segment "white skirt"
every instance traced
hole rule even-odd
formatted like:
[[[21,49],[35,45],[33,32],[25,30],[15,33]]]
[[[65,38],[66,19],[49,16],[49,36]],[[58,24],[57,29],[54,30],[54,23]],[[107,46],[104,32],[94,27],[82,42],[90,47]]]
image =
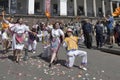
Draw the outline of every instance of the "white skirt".
[[[2,35],[2,40],[7,39],[9,39],[8,36],[6,32],[3,32]]]
[[[16,37],[15,39],[16,34],[13,35],[12,43],[12,47],[14,51],[16,49],[23,50],[24,46],[24,43],[17,43],[16,41]]]

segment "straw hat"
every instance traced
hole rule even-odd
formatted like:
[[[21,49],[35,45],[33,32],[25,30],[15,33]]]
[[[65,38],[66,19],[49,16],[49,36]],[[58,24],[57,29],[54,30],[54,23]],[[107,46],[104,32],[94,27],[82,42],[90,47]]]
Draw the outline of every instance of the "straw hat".
[[[69,29],[68,27],[67,32],[73,32],[73,31],[70,27]]]

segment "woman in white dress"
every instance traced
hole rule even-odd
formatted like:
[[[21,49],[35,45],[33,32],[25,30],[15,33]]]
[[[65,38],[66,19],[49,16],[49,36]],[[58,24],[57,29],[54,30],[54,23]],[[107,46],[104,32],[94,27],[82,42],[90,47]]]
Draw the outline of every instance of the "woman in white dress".
[[[63,41],[64,39],[64,33],[60,28],[60,26],[58,22],[56,22],[53,27],[55,29],[52,29],[51,34],[51,49],[52,55],[51,53],[51,58],[49,66],[50,68],[53,62],[53,60],[54,62],[57,57],[57,54],[60,47],[61,40],[60,37],[61,37]]]
[[[12,30],[14,34],[13,35],[12,43],[13,45],[14,55],[13,53],[15,61],[18,62],[20,61],[21,54],[24,47],[25,42],[24,44],[25,40],[25,34],[26,32],[30,32],[34,34],[35,36],[35,33],[31,31],[30,31],[29,27],[24,24],[23,23],[22,17],[21,19],[20,17],[17,21],[17,22],[14,27],[11,28],[11,32]]]

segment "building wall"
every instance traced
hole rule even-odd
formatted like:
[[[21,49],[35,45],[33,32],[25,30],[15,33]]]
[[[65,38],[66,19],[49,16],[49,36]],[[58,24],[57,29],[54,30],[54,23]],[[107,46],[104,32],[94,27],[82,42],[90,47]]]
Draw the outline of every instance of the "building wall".
[[[35,9],[35,14],[43,15],[45,11],[45,0],[35,0],[35,7],[34,11]]]
[[[60,0],[51,0],[51,14],[53,15],[57,15],[57,17],[60,13]]]
[[[68,16],[73,16],[74,14],[74,1],[72,0],[67,0],[67,12]]]
[[[102,1],[100,0],[96,0],[96,12],[98,17],[99,15],[99,11],[102,11]]]
[[[27,14],[28,12],[28,0],[17,0],[17,13],[20,14]],[[54,16],[59,16],[60,14],[60,0],[51,0],[51,14]],[[35,14],[44,15],[45,9],[45,2],[44,1],[46,0],[34,0],[36,4],[37,3],[41,3],[39,5],[39,9],[38,7],[39,11],[38,9],[37,11],[35,7]],[[68,16],[74,16],[74,0],[67,0],[67,10]],[[94,12],[93,14],[93,0],[87,0],[87,12],[88,16],[91,16],[89,17],[93,16]],[[99,10],[100,9],[102,9],[102,0],[96,0],[96,12],[98,16]],[[110,0],[105,0],[105,10],[106,14],[107,14],[111,12],[110,9]],[[84,14],[84,0],[77,0],[77,7],[78,9],[80,7],[82,10]],[[116,1],[120,1],[120,0],[116,0],[112,0],[114,4],[114,5],[118,5],[116,3],[118,2]],[[55,9],[56,7],[56,11]],[[114,8],[115,10],[115,7]]]
[[[84,15],[84,0],[77,0],[77,4],[78,12],[77,11],[78,15],[79,15]],[[79,12],[79,7],[82,12],[81,14]]]
[[[93,0],[87,0],[87,15],[89,16],[93,16],[94,12],[93,14],[93,5],[90,4],[93,4]]]
[[[105,0],[105,8],[106,14],[110,14],[111,13],[110,8],[110,1],[109,0]]]
[[[28,6],[28,1],[26,0],[17,0],[17,13],[22,14],[26,14],[28,9],[27,10]]]
[[[93,0],[87,0],[87,12],[88,16],[93,16],[94,12],[93,14]],[[98,8],[102,8],[102,4],[101,0],[96,0],[96,10],[98,14]],[[83,7],[84,10],[84,0],[77,0],[77,4],[79,8],[79,6]]]

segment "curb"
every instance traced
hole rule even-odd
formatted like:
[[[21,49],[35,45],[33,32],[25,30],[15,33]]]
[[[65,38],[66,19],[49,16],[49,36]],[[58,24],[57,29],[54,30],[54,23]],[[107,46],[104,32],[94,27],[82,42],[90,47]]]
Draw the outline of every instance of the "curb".
[[[120,48],[116,47],[118,48],[115,47],[111,48],[107,47],[103,47],[99,49],[102,51],[107,52],[113,54],[120,55]]]

